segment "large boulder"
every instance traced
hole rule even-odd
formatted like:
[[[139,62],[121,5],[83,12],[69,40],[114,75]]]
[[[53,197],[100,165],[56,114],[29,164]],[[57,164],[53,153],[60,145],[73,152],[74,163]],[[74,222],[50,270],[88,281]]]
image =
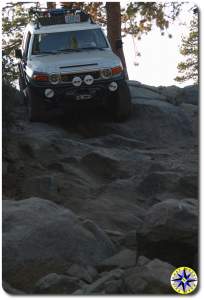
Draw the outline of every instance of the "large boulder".
[[[192,121],[188,117],[186,113],[179,107],[171,104],[167,102],[159,100],[137,99],[133,99],[133,110],[132,117],[128,124],[128,129],[130,133],[123,133],[127,135],[131,133],[131,135],[140,140],[147,141],[151,144],[152,143],[159,145],[169,144],[170,143],[175,142],[179,144],[179,142],[183,143],[187,141],[192,135]],[[123,132],[125,128],[123,125]]]
[[[195,199],[168,199],[151,207],[148,211],[144,219],[144,222],[140,232],[138,230],[138,241],[141,253],[150,258],[154,258],[156,257],[169,262],[175,265],[190,265],[194,268],[197,268],[197,261],[195,257],[198,249],[198,201]]]
[[[114,254],[114,246],[106,234],[101,232],[99,237],[96,235],[99,230],[91,231],[84,227],[77,217],[69,210],[59,206],[50,201],[37,198],[32,198],[18,201],[7,200],[3,201],[3,278],[15,288],[26,290],[30,288],[38,280],[49,273],[56,273],[63,272],[68,269],[69,264],[74,262],[86,265],[94,265]]]
[[[156,295],[165,294],[169,294],[173,291],[170,284],[170,279],[171,275],[175,268],[171,265],[158,259],[153,260],[148,262],[142,266],[137,266],[126,271],[124,275],[124,279],[126,288],[128,294],[158,294]]]
[[[151,207],[147,212],[144,219],[144,224],[142,230],[142,234],[150,240],[154,242],[163,240],[172,241],[181,241],[187,244],[194,245],[197,239],[198,225],[198,209],[197,200],[193,199],[184,199],[180,200],[174,199],[168,199]]]
[[[97,269],[101,271],[105,271],[110,270],[115,268],[119,268],[124,269],[132,267],[136,265],[136,261],[137,255],[136,251],[135,251],[128,249],[123,249],[118,253],[111,257],[106,259],[102,262],[98,264]]]
[[[133,81],[129,80],[131,81],[128,81],[128,84],[131,95],[132,98],[136,98],[153,100],[157,99],[158,100],[166,100],[166,95],[163,95],[158,88],[151,86],[143,84]]]
[[[190,85],[185,87],[177,94],[176,99],[178,103],[185,103],[189,104],[198,105],[199,99],[199,90],[198,85]]]
[[[173,85],[171,86],[160,86],[158,87],[158,91],[163,95],[172,99],[173,101],[173,99],[176,100],[176,97],[181,91],[183,89],[177,86]],[[176,101],[173,103],[177,104]]]

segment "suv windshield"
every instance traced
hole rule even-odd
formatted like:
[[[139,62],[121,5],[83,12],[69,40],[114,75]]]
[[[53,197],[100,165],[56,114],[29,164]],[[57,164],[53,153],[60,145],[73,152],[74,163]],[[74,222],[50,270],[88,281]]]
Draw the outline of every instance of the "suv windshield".
[[[108,47],[106,40],[101,30],[102,29],[91,29],[89,30],[74,31],[62,32],[50,33],[34,34],[34,40],[33,45],[32,54],[51,53],[67,51],[78,51],[86,49],[99,49]]]

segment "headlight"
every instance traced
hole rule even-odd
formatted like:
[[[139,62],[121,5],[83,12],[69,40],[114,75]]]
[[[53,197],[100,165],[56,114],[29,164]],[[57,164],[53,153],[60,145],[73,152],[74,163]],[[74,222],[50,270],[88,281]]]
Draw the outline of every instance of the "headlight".
[[[104,69],[102,70],[101,71],[101,77],[105,79],[109,79],[112,75],[111,69]]]
[[[45,89],[45,92],[44,93],[47,98],[52,98],[54,95],[54,91],[51,89]]]
[[[86,75],[84,78],[84,80],[85,84],[89,85],[93,84],[94,80],[93,76],[89,75]]]
[[[115,82],[111,82],[109,85],[109,87],[108,87],[111,92],[113,92],[117,90],[118,86],[119,85]]]
[[[76,87],[77,87],[81,86],[82,82],[82,79],[79,77],[74,77],[72,81],[72,84]]]
[[[53,73],[49,75],[49,80],[51,84],[58,84],[60,80],[60,75],[55,73]]]

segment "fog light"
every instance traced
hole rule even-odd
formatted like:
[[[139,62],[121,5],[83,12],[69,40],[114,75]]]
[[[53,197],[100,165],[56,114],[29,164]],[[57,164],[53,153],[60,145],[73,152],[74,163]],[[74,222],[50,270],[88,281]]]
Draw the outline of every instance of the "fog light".
[[[109,87],[108,87],[111,92],[113,92],[117,90],[118,86],[119,85],[115,82],[111,82],[109,85]]]
[[[51,89],[45,89],[45,96],[48,98],[52,98],[54,95],[54,91]]]
[[[82,83],[82,79],[79,77],[74,77],[72,81],[72,83],[75,87],[79,87]]]
[[[84,82],[88,85],[89,85],[93,84],[94,80],[93,76],[89,75],[86,75],[84,78]]]

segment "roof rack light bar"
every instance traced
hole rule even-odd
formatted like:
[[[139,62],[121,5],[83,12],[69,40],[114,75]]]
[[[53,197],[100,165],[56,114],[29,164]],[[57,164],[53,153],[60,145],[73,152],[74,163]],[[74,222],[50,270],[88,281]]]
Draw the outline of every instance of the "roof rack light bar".
[[[39,28],[39,25],[44,26],[60,24],[65,24],[78,23],[90,21],[92,24],[93,22],[90,16],[91,15],[89,15],[83,11],[78,9],[67,9],[63,8],[57,9],[37,8],[33,7],[29,9],[29,14],[35,16],[35,20],[38,28]]]

